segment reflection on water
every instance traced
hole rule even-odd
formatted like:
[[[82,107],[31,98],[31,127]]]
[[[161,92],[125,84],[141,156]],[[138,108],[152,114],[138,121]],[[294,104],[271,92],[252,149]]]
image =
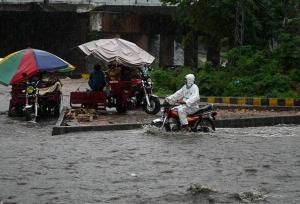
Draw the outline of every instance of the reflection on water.
[[[91,132],[51,136],[51,126],[45,124],[32,124],[8,119],[4,116],[0,116],[1,129],[0,140],[0,202],[7,203],[243,203],[247,202],[264,203],[300,203],[300,152],[299,148],[300,140],[300,126],[284,126],[232,129],[218,129],[214,134],[200,133],[168,133],[147,127],[139,130],[104,132]]]

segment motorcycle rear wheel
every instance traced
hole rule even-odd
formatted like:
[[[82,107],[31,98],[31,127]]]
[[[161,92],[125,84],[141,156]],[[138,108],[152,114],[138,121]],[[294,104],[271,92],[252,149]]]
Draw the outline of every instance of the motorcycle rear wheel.
[[[215,131],[215,126],[213,121],[209,118],[203,118],[202,120],[198,121],[194,129],[194,132],[211,132]]]

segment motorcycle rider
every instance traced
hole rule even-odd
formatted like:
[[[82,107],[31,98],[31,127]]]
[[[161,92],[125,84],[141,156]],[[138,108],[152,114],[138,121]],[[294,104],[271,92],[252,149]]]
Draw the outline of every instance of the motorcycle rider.
[[[173,103],[174,103],[178,100],[181,105],[180,105],[176,107],[178,109],[178,113],[181,125],[183,130],[187,131],[191,131],[191,129],[188,125],[187,115],[189,115],[195,113],[199,108],[199,106],[200,98],[198,85],[194,84],[195,80],[195,76],[192,74],[187,74],[185,77],[185,85],[180,89],[176,92],[170,96],[166,97],[166,102]]]

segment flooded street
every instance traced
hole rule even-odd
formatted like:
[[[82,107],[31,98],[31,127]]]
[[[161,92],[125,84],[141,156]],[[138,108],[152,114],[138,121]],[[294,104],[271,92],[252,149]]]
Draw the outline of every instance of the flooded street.
[[[283,126],[236,129],[219,129],[213,134],[184,134],[180,133],[174,134],[164,133],[148,128],[138,130],[107,132],[91,132],[51,136],[51,126],[22,122],[10,119],[1,114],[0,119],[1,126],[0,147],[0,203],[129,203],[241,203],[245,202],[268,203],[300,203],[300,126]]]

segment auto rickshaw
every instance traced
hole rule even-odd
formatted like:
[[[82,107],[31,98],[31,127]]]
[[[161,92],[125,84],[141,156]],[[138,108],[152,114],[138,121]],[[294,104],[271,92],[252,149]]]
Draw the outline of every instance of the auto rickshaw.
[[[55,74],[62,71],[63,73],[71,71],[75,69],[75,67],[53,54],[42,50],[28,48],[17,51],[5,57],[0,63],[0,83],[6,86],[12,85],[11,97],[8,112],[9,116],[25,115],[26,120],[31,120],[33,116],[37,117],[43,114],[58,116],[60,112],[60,107],[62,95],[61,90],[61,84]],[[48,81],[44,81],[41,76],[46,74],[50,77]]]
[[[115,107],[119,113],[124,113],[128,109],[142,105],[146,113],[155,114],[160,110],[160,103],[158,97],[154,96],[152,92],[152,86],[150,78],[143,70],[148,69],[154,61],[154,57],[134,43],[125,40],[120,38],[115,38],[111,39],[101,39],[88,42],[78,46],[79,49],[86,55],[93,58],[100,64],[104,64],[109,68],[107,74],[107,83],[105,91],[93,92],[71,92],[70,101],[70,106],[73,107],[77,106],[81,107],[98,108]],[[112,76],[112,69],[119,70],[119,75]],[[136,76],[126,74],[126,72],[137,73]]]
[[[43,81],[36,76],[34,76],[29,79],[23,82],[17,83],[12,86],[11,97],[9,105],[8,115],[12,117],[17,116],[25,116],[26,121],[32,120],[33,117],[37,118],[39,116],[51,116],[58,117],[60,113],[61,101],[62,97],[61,84],[59,80],[55,80]]]
[[[100,109],[104,109],[107,107],[115,107],[118,113],[125,113],[129,109],[133,109],[142,106],[145,112],[149,114],[156,114],[160,109],[160,102],[157,96],[153,96],[151,81],[149,75],[145,71],[145,67],[144,69],[134,68],[134,72],[138,72],[138,74],[130,74],[131,76],[130,78],[120,76],[123,69],[130,69],[130,68],[122,66],[117,67],[120,71],[120,75],[115,73],[115,67],[110,66],[109,70],[106,73],[107,84],[103,91],[94,92],[90,91],[83,92],[79,91],[71,92],[70,97],[70,107],[75,108],[82,107]]]

